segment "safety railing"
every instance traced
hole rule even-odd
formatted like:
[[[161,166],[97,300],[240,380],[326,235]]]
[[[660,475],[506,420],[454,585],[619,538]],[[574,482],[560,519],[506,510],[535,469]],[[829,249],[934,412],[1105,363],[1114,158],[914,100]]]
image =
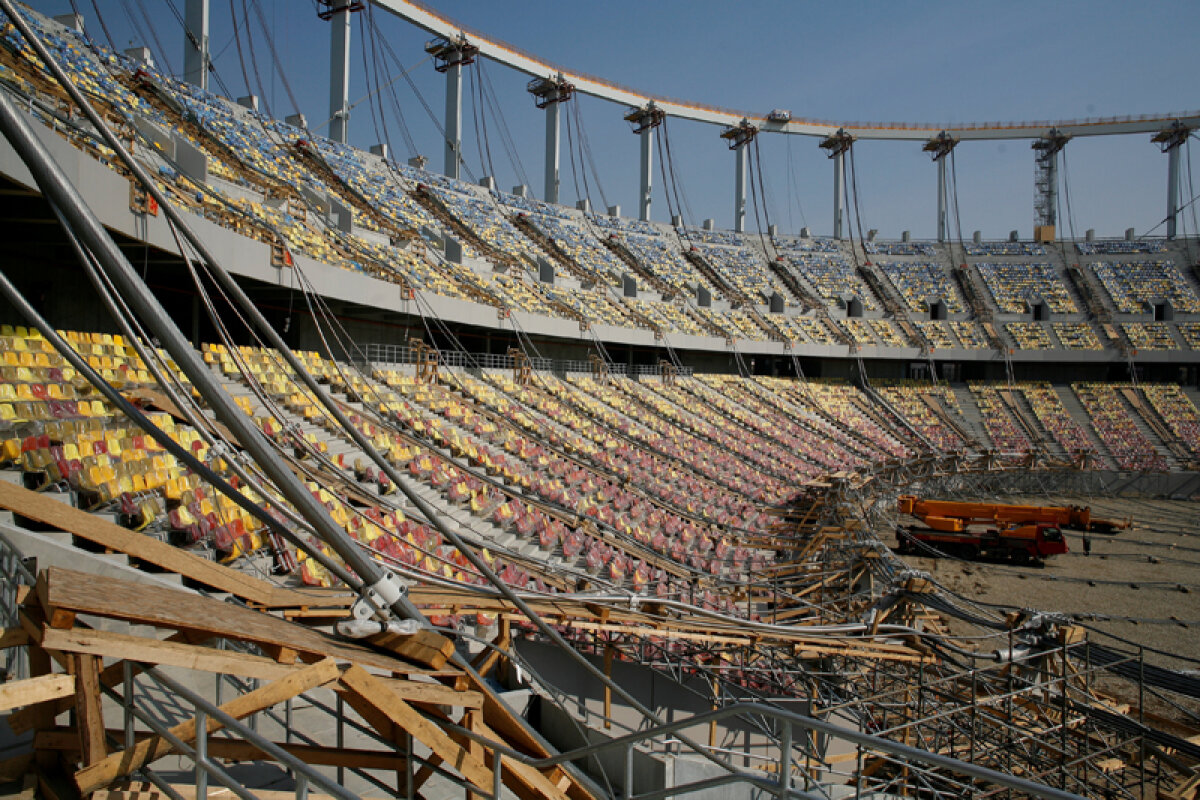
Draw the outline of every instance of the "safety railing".
[[[535,759],[459,726],[451,726],[455,732],[492,751],[497,765],[504,757],[540,770],[585,759],[615,750],[623,753],[623,800],[656,800],[734,784],[750,785],[784,800],[788,798],[816,798],[824,795],[812,793],[820,787],[812,776],[815,760],[810,735],[803,736],[804,765],[797,764],[794,749],[796,728],[811,734],[845,741],[854,746],[860,767],[855,774],[862,775],[861,764],[865,752],[911,769],[915,763],[940,772],[930,778],[947,786],[947,796],[970,796],[978,790],[973,781],[1049,800],[1082,800],[1081,796],[1017,776],[843,727],[818,719],[757,703],[735,703],[719,709],[588,745],[545,758]],[[766,773],[748,771],[727,765],[727,774],[638,794],[634,793],[634,754],[639,745],[691,728],[735,717],[752,717],[772,721],[778,731],[777,761]],[[855,796],[860,798],[865,788],[874,795],[879,786],[866,787],[856,779]],[[803,781],[803,789],[792,785],[796,767]]]
[[[17,595],[21,586],[33,586],[36,580],[23,555],[7,537],[0,533],[0,620],[5,628],[19,628]],[[4,680],[22,679],[28,677],[28,661],[26,648],[22,647],[4,648],[2,666]]]
[[[488,353],[470,354],[461,351],[435,350],[439,366],[496,370],[511,370],[522,365],[515,357],[505,354],[492,354]],[[367,343],[362,351],[366,361],[376,365],[417,363],[423,358],[427,358],[429,350],[411,347],[403,344]],[[528,366],[534,370],[558,373],[585,373],[595,370],[595,364],[587,360],[553,359],[542,357],[528,357]],[[616,375],[653,376],[663,374],[664,368],[659,364],[633,365],[611,363],[607,365],[608,374]],[[673,375],[687,377],[695,374],[692,367],[680,366],[675,368]]]

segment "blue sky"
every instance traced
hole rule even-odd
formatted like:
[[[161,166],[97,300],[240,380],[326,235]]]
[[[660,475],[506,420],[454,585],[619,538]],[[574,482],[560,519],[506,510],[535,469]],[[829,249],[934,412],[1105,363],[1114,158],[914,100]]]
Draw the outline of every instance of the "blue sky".
[[[440,13],[555,63],[655,94],[760,113],[779,107],[805,117],[840,120],[940,122],[1053,119],[1198,110],[1200,2],[865,2],[823,3],[746,0],[738,3],[614,0],[581,4],[572,0],[425,0]],[[211,0],[217,71],[234,96],[247,92],[229,19],[247,12],[264,95],[277,117],[294,111],[259,24],[259,12],[272,33],[284,76],[312,126],[327,119],[328,24],[317,19],[314,0]],[[1074,140],[1067,148],[1067,182],[1072,212],[1059,226],[1114,236],[1133,226],[1142,234],[1164,216],[1166,159],[1145,135]],[[1027,141],[960,144],[955,157],[961,225],[965,236],[978,229],[990,238],[1033,233],[1033,158]],[[855,149],[861,225],[889,239],[908,229],[919,239],[934,235],[936,170],[917,143],[860,142]],[[819,235],[832,230],[832,169],[814,138],[776,135],[760,138],[767,214],[786,233],[807,224]],[[485,61],[474,77],[492,89],[522,169],[507,157],[498,119],[485,107],[480,118],[500,186],[510,188],[522,170],[537,195],[542,187],[543,119],[524,90],[527,77]],[[683,190],[689,224],[711,217],[724,228],[732,222],[734,161],[716,127],[676,120],[668,122],[676,177]],[[608,201],[636,214],[637,144],[619,106],[584,97],[576,104]],[[166,0],[75,0],[97,42],[108,43],[95,15],[97,5],[117,46],[149,40],[174,70],[180,69],[183,34]],[[368,93],[362,56],[363,26],[370,21],[407,68],[429,107],[441,115],[444,80],[424,58],[425,34],[377,9],[354,27],[354,101]],[[416,148],[438,168],[442,160],[438,130],[405,80],[398,80],[394,92]],[[474,100],[464,100],[464,152],[473,175],[488,174],[480,163]],[[350,141],[366,147],[379,139],[368,100],[354,109]],[[381,112],[397,156],[410,155],[387,96]],[[561,198],[570,204],[584,192],[573,179],[564,137]],[[32,6],[51,15],[70,11],[70,0],[33,0]],[[668,218],[662,179],[655,169],[655,219]],[[601,195],[589,175],[592,203],[601,206]],[[1185,154],[1184,198],[1191,197]],[[257,86],[253,66],[246,55],[245,71]],[[380,74],[396,76],[390,60]]]

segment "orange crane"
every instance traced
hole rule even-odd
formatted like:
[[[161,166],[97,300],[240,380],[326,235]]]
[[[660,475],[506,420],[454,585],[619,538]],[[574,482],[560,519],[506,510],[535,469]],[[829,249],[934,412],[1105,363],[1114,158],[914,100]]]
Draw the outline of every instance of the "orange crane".
[[[1061,528],[1089,532],[1113,533],[1131,528],[1132,520],[1119,521],[1092,517],[1090,507],[1070,506],[1042,506],[931,500],[919,498],[914,495],[901,495],[898,499],[898,511],[916,517],[929,529],[942,532],[957,533],[965,532],[971,525],[994,524],[1002,528],[1038,524],[1053,525]]]

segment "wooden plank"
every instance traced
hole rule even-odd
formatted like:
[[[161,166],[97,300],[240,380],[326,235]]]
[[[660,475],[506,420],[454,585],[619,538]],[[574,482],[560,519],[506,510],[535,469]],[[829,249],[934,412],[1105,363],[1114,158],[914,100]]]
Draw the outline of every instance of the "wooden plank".
[[[40,522],[51,525],[112,550],[124,553],[141,561],[184,576],[215,589],[228,592],[251,602],[265,605],[279,601],[279,589],[267,582],[202,558],[148,536],[128,530],[101,518],[9,482],[0,482],[0,506]]]
[[[0,649],[23,646],[27,645],[30,640],[27,632],[20,628],[5,628],[0,630]]]
[[[72,654],[71,661],[75,675],[75,707],[78,724],[81,759],[82,764],[86,767],[101,761],[107,754],[103,716],[101,704],[102,699],[99,681],[99,657],[87,654]]]
[[[334,659],[326,659],[274,682],[235,698],[220,707],[222,711],[236,719],[240,719],[313,689],[333,682],[338,678],[339,670]],[[110,784],[124,776],[171,753],[174,746],[163,737],[151,737],[125,750],[114,753],[97,763],[75,772],[75,781],[81,793],[85,795]],[[171,734],[187,744],[196,738],[195,719],[178,724],[170,729]],[[224,727],[210,716],[207,720],[207,731],[211,733]]]
[[[548,777],[531,766],[512,759],[502,759],[502,777],[507,785],[519,793],[519,789],[513,786],[512,780],[514,776],[528,787],[534,796],[556,800],[568,800],[565,792]],[[502,738],[477,718],[473,730],[494,741],[503,743]],[[492,750],[486,750],[485,761],[490,768],[494,769]],[[561,772],[555,769],[554,776],[561,776]]]
[[[76,683],[74,675],[60,674],[43,675],[22,680],[13,681],[0,685],[0,711],[31,705],[61,698],[74,696]]]
[[[395,653],[411,661],[436,669],[442,669],[454,652],[454,643],[447,638],[431,630],[422,629],[413,634],[382,633],[366,638],[370,644]]]
[[[446,733],[391,691],[387,685],[358,666],[352,666],[341,676],[341,685],[365,703],[373,707],[393,725],[408,732],[416,739],[423,743],[477,787],[490,794],[492,786],[492,773],[481,760],[474,757],[463,747],[451,739]],[[381,735],[388,737],[391,731],[378,730]]]
[[[416,674],[428,671],[411,665],[391,655],[379,653],[360,645],[339,640],[313,629],[258,611],[173,589],[52,567],[42,573],[47,577],[47,604],[64,611],[76,611],[142,624],[179,630],[198,630],[214,636],[269,645],[281,645],[302,654],[314,654],[319,657],[332,657],[396,673]]]
[[[36,726],[33,707],[13,712],[8,721],[10,728],[14,733],[19,734]],[[101,671],[99,678],[102,686],[111,688],[123,682],[124,672],[123,661],[112,664]],[[50,714],[52,718],[73,709],[73,697],[56,701]],[[35,631],[36,639],[31,640],[41,643],[47,629],[34,626],[33,621],[29,619],[29,608],[21,611],[22,625],[28,623]],[[199,644],[203,640],[189,633],[180,632],[172,635],[164,641],[168,642],[181,641]],[[62,656],[63,651],[57,649],[52,652],[64,666],[67,660]],[[135,663],[132,667],[134,677],[142,672],[141,665]],[[106,655],[108,654],[94,651],[93,655]],[[123,654],[118,654],[114,657],[123,658]]]
[[[257,679],[276,680],[303,670],[304,664],[282,664],[271,658],[179,642],[151,639],[112,632],[78,629],[65,630],[45,629],[41,644],[48,649],[71,653],[86,653],[92,655]],[[409,702],[440,704],[478,709],[482,704],[482,695],[473,691],[458,691],[441,683],[407,680],[383,679],[394,692]],[[114,665],[118,674],[121,665]],[[110,666],[106,673],[115,668]]]
[[[404,768],[405,756],[393,751],[381,751],[275,742],[276,746],[310,765],[343,767],[350,769],[367,769],[392,770]],[[236,761],[275,760],[252,743],[223,737],[213,737],[208,743],[209,757]],[[40,731],[34,737],[34,749],[62,751],[69,757],[78,752],[79,742],[77,730],[68,728],[59,728],[54,730]],[[111,729],[106,733],[120,740],[125,736],[123,730]],[[138,739],[148,739],[154,734],[145,732],[137,734]]]

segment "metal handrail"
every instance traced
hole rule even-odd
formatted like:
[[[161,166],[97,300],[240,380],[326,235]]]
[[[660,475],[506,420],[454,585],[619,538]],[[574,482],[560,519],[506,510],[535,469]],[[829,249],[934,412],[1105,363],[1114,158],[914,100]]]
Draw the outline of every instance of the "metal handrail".
[[[196,765],[198,787],[206,781],[200,775],[211,775],[240,797],[255,800],[255,796],[222,768],[206,756],[207,734],[206,716],[216,720],[226,729],[236,734],[303,779],[297,780],[296,793],[299,800],[307,793],[307,784],[311,783],[339,800],[359,800],[359,796],[320,773],[247,725],[198,694],[163,674],[155,667],[143,665],[142,672],[162,687],[187,701],[195,710],[197,744],[192,746],[173,735],[167,727],[135,705],[132,696],[123,698],[107,687],[102,688],[124,704],[126,714],[135,716],[157,734],[171,743],[174,748],[192,758]],[[132,681],[127,681],[126,692],[130,692]],[[126,730],[130,730],[131,720],[126,719]]]
[[[789,796],[806,796],[789,789],[783,775],[791,773],[791,727],[798,726],[809,731],[850,742],[858,747],[885,753],[908,762],[915,761],[954,772],[1048,800],[1084,800],[1078,795],[947,756],[902,744],[874,735],[851,730],[811,717],[757,703],[736,703],[716,710],[694,715],[682,720],[629,734],[539,759],[530,757],[459,726],[446,726],[496,752],[540,770],[619,748],[626,750],[628,776],[633,747],[642,742],[699,725],[732,717],[752,714],[781,722],[779,781],[764,783],[782,798]],[[762,778],[730,768],[732,775],[761,786]],[[661,792],[634,797],[626,785],[626,800],[648,800],[666,795]]]

